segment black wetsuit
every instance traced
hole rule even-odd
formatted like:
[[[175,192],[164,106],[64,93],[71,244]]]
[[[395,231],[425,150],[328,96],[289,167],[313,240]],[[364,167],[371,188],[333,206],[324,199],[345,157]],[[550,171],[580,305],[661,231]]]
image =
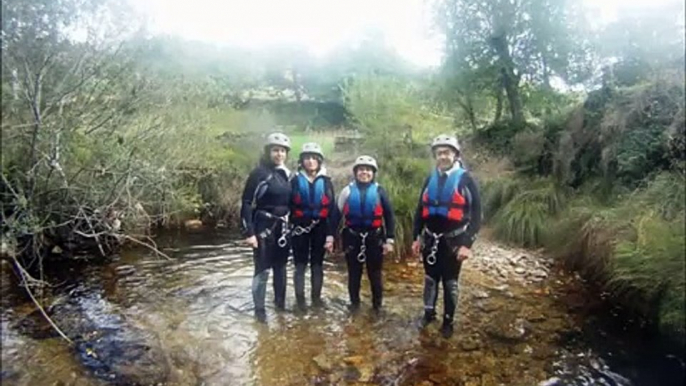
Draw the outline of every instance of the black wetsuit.
[[[422,188],[414,220],[413,232],[414,240],[422,236],[422,254],[425,273],[424,300],[425,318],[431,320],[435,317],[439,282],[443,282],[444,300],[444,313],[443,324],[452,325],[454,314],[457,307],[458,295],[458,281],[462,263],[457,258],[457,253],[460,246],[472,247],[480,228],[481,218],[481,206],[478,188],[469,173],[465,171],[458,185],[458,190],[466,201],[466,205],[463,209],[463,216],[461,221],[454,221],[440,215],[431,215],[425,220],[422,216],[423,208],[423,197],[431,177],[427,178]],[[440,192],[448,179],[447,174],[441,174],[438,180],[438,189]],[[445,235],[437,239],[435,238],[441,234]],[[432,247],[435,251],[432,257]]]
[[[395,223],[393,210],[385,190],[380,185],[377,190],[380,205],[383,211],[383,226],[370,226],[348,225],[348,218],[344,209],[350,195],[350,186],[344,188],[339,197],[339,209],[345,218],[347,224],[342,233],[342,238],[348,270],[348,290],[352,308],[359,308],[361,279],[365,263],[367,268],[367,272],[371,287],[373,308],[377,310],[381,308],[383,299],[383,284],[382,279],[383,257],[383,244],[389,240],[393,240]],[[358,184],[360,195],[364,197],[370,184]],[[363,239],[365,248],[363,255],[362,246]]]
[[[307,187],[309,191],[308,197],[315,197],[315,186],[318,179],[323,179],[324,193],[329,203],[322,205],[320,209],[326,210],[326,218],[321,218],[322,210],[312,210],[311,202],[302,202],[305,198],[299,194],[299,183],[298,176],[294,177],[291,182],[292,195],[291,200],[292,243],[295,266],[294,284],[297,302],[300,307],[305,305],[305,273],[308,263],[310,264],[311,278],[311,298],[313,305],[320,302],[323,283],[323,263],[325,252],[324,246],[328,237],[333,240],[338,217],[333,184],[328,176],[320,174],[311,182],[307,180]]]
[[[254,265],[255,269],[252,285],[252,292],[255,309],[258,316],[264,314],[265,307],[266,287],[269,275],[269,267],[273,270],[274,276],[273,283],[275,304],[278,309],[283,309],[285,305],[286,283],[286,265],[290,248],[290,241],[288,237],[283,237],[288,230],[287,224],[284,220],[288,213],[291,190],[288,171],[264,162],[252,171],[247,180],[242,197],[241,220],[242,232],[245,237],[257,236],[259,247],[253,250]]]

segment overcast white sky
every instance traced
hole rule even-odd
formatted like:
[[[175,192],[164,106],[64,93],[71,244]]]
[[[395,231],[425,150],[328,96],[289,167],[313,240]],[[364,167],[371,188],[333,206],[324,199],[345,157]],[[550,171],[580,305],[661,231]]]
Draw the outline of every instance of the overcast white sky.
[[[303,46],[315,55],[321,56],[327,53],[338,44],[356,38],[367,28],[376,28],[383,32],[388,42],[406,59],[420,66],[432,66],[440,64],[442,48],[440,38],[431,34],[431,13],[428,0],[130,0],[136,9],[148,18],[153,32],[174,34],[190,39],[253,48],[257,48],[278,44],[294,44]],[[606,23],[616,18],[619,11],[650,7],[681,0],[583,0],[596,23]]]

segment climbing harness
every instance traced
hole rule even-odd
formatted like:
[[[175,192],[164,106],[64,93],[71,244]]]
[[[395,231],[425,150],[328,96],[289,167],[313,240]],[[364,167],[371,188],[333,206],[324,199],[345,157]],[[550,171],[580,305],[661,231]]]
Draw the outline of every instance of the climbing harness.
[[[432,266],[436,264],[437,258],[436,254],[437,254],[440,241],[442,238],[447,239],[456,237],[460,235],[466,231],[468,224],[467,224],[457,229],[447,233],[442,233],[438,234],[430,231],[426,228],[424,229],[424,233],[429,236],[433,238],[433,242],[429,254],[426,258],[427,264]]]
[[[382,232],[382,228],[378,228],[364,232],[357,232],[350,228],[346,228],[348,232],[355,236],[359,236],[361,240],[360,247],[360,251],[357,256],[358,262],[363,263],[365,262],[367,257],[366,254],[366,248],[367,250],[366,241],[367,237],[371,235],[380,235]]]
[[[272,230],[276,225],[278,221],[282,222],[281,230],[281,234],[277,241],[277,245],[281,248],[286,247],[288,243],[289,227],[289,212],[283,216],[276,216],[266,211],[260,210],[258,213],[270,219],[276,220],[274,224],[271,229],[267,229],[260,234],[260,237],[265,238],[269,236],[272,232]]]
[[[366,238],[368,237],[369,233],[370,232],[366,232],[362,233],[359,233],[359,234],[361,238],[360,251],[357,256],[357,258],[358,262],[363,263],[365,262],[367,257],[366,254]]]
[[[309,234],[319,222],[319,219],[313,221],[306,227],[299,226],[299,225],[294,227],[292,232],[294,236],[299,236],[303,234]]]

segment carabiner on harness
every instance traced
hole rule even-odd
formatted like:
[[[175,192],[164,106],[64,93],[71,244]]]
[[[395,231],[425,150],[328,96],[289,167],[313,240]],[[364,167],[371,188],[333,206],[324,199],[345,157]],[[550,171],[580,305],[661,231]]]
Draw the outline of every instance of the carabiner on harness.
[[[292,232],[294,236],[299,236],[303,234],[309,234],[319,222],[321,220],[317,219],[312,221],[311,224],[306,227],[296,226],[295,227]]]
[[[366,261],[366,239],[369,233],[370,232],[363,232],[365,233],[360,233],[361,241],[360,247],[360,251],[357,256],[357,258],[358,262],[363,263]]]
[[[443,233],[439,234],[438,234],[431,232],[426,232],[433,237],[433,241],[430,252],[426,259],[428,265],[435,265],[437,260],[436,254],[438,250],[440,240],[443,236]]]
[[[288,239],[287,238],[289,233],[288,220],[288,215],[281,217],[277,217],[278,220],[282,221],[281,228],[281,235],[277,241],[277,245],[281,248],[282,248],[286,247],[288,243]]]

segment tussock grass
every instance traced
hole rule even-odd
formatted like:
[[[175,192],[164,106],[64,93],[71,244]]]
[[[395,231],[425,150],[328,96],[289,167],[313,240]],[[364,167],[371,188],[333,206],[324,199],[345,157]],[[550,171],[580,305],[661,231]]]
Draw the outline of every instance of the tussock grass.
[[[549,179],[527,180],[505,178],[491,182],[484,188],[484,206],[485,218],[493,223],[496,235],[503,240],[523,246],[532,247],[541,245],[555,216],[564,208],[566,201],[565,194]]]
[[[654,323],[660,330],[683,343],[686,314],[684,292],[686,288],[686,243],[685,238],[686,232],[684,202],[684,177],[676,173],[662,173],[638,190],[615,201],[614,205],[610,207],[589,195],[582,195],[570,202],[566,210],[560,213],[545,240],[545,246],[564,261],[569,268],[579,271],[586,278],[601,283],[615,300]]]

